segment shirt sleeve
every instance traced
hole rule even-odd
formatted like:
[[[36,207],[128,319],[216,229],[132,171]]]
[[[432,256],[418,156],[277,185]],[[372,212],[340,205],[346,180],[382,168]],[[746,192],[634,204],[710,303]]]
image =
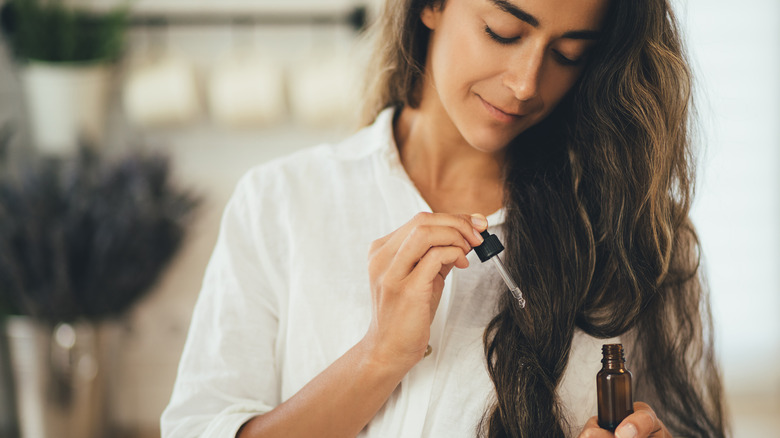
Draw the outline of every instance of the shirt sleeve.
[[[278,375],[275,363],[275,347],[279,323],[278,296],[283,287],[281,277],[272,263],[274,246],[264,239],[261,200],[264,194],[261,186],[249,173],[240,181],[224,212],[217,242],[205,274],[201,291],[195,306],[171,399],[161,418],[161,434],[163,438],[204,437],[233,438],[241,426],[252,417],[269,411],[280,402]]]

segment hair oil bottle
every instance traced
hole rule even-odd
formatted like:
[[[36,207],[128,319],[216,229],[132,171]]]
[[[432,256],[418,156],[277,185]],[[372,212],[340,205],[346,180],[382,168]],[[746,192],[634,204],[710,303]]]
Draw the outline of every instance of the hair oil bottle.
[[[607,344],[602,346],[602,368],[597,375],[598,419],[598,425],[606,430],[614,431],[624,418],[633,413],[632,374],[626,368],[622,344]]]

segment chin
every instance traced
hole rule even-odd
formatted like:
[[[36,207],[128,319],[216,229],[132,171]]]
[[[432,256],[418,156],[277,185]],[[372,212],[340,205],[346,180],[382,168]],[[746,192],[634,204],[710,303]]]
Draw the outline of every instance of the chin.
[[[495,139],[485,136],[476,136],[473,138],[467,140],[470,145],[475,149],[485,153],[494,153],[503,150],[511,141],[514,137],[507,139],[503,138],[499,139]]]
[[[487,127],[485,128],[473,130],[469,135],[463,136],[471,146],[480,151],[487,153],[492,153],[497,152],[503,149],[515,138],[523,131],[518,129],[517,132],[508,132]]]

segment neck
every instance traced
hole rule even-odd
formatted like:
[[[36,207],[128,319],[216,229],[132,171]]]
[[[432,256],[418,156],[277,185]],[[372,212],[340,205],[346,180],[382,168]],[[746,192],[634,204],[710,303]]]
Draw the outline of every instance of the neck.
[[[401,161],[407,173],[425,199],[434,211],[453,213],[480,213],[486,215],[492,214],[501,207],[503,199],[503,169],[504,153],[492,154],[479,151],[466,142],[449,119],[439,120],[429,114],[443,114],[443,112],[434,112],[404,107],[394,126],[395,139],[399,149]]]

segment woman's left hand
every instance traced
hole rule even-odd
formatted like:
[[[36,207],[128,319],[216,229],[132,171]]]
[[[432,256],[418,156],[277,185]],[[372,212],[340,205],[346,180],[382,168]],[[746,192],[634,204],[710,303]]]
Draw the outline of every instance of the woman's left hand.
[[[578,438],[610,438],[614,437],[621,438],[671,438],[671,435],[663,424],[657,417],[655,413],[646,403],[640,402],[634,403],[634,413],[626,417],[617,428],[614,434],[605,429],[601,429],[598,425],[596,415],[587,422]]]

